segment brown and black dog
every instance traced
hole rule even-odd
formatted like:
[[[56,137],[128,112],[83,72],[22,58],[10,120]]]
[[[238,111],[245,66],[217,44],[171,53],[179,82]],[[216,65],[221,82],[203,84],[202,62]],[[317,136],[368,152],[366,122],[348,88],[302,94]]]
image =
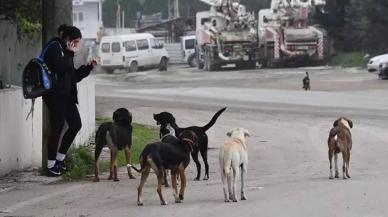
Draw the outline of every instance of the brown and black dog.
[[[351,178],[349,174],[349,170],[350,154],[352,147],[352,137],[350,129],[353,127],[353,122],[349,119],[345,117],[340,117],[334,122],[333,127],[330,131],[328,139],[328,149],[329,147],[328,155],[330,163],[330,179],[333,179],[332,163],[332,159],[334,155],[335,171],[335,178],[339,178],[338,165],[337,160],[338,162],[338,154],[342,152],[343,162],[343,179]]]
[[[180,133],[178,137],[170,135],[165,136],[162,141],[149,144],[145,147],[140,156],[140,169],[138,169],[132,165],[127,165],[127,167],[131,167],[141,174],[141,179],[138,188],[138,194],[137,203],[139,206],[143,206],[142,198],[143,188],[151,169],[155,171],[158,180],[157,191],[160,199],[161,205],[167,205],[167,202],[164,200],[161,187],[165,176],[164,173],[165,169],[171,169],[171,179],[175,201],[176,203],[180,203],[184,199],[184,195],[187,179],[186,180],[185,170],[190,161],[190,154],[193,150],[193,146],[195,146],[197,142],[197,135],[192,131],[187,130]],[[181,182],[181,187],[179,193],[177,189],[177,175],[179,175]]]
[[[110,150],[111,155],[109,180],[113,179],[113,181],[119,181],[117,174],[117,165],[118,151],[124,149],[127,163],[130,164],[131,162],[132,131],[132,115],[127,109],[123,108],[118,108],[113,114],[113,122],[106,122],[100,125],[96,133],[95,140],[95,176],[94,181],[97,182],[99,181],[99,157],[104,146],[107,146]],[[128,168],[128,175],[130,179],[135,179],[131,172],[130,168]]]

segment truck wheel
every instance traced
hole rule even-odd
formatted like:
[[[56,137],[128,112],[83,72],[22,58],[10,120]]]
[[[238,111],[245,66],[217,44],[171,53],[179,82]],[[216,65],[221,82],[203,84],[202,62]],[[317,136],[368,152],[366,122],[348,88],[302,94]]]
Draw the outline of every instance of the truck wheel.
[[[113,74],[114,73],[114,69],[112,68],[102,68],[103,71],[108,74]]]
[[[204,52],[204,69],[205,71],[209,71],[209,61],[208,56],[208,52],[207,48]]]
[[[129,72],[137,72],[138,70],[138,66],[137,62],[133,61],[133,63],[132,61],[129,68]]]
[[[162,59],[160,61],[158,69],[159,67],[159,71],[165,71],[167,70],[167,66],[168,62],[166,57],[162,57]]]
[[[188,63],[190,67],[195,67],[197,64],[197,60],[195,52],[194,54],[191,54],[188,59]]]

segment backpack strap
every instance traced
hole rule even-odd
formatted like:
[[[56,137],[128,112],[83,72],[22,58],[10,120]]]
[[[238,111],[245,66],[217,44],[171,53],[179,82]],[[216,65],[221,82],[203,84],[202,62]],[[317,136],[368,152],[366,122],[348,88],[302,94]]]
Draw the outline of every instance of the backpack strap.
[[[30,99],[32,100],[32,102],[30,110],[28,114],[27,115],[26,119],[27,121],[30,115],[31,115],[33,119],[34,106],[35,102],[35,98]]]
[[[57,43],[60,47],[63,51],[63,49],[61,45],[58,41],[52,41],[47,45],[45,46],[47,47],[45,47],[37,58],[43,62],[44,62],[44,57],[47,51],[52,45]]]

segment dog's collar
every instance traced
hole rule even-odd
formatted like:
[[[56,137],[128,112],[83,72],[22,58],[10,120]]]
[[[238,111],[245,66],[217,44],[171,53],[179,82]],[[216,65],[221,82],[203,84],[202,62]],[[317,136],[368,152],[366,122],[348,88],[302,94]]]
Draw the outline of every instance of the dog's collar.
[[[189,145],[193,145],[194,143],[191,139],[183,138],[182,140],[183,142],[187,142]]]

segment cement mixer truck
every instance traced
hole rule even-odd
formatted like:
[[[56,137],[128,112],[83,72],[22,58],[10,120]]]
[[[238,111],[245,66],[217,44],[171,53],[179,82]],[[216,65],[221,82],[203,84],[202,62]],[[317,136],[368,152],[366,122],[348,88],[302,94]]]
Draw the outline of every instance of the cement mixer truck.
[[[253,13],[247,12],[245,6],[241,4],[239,0],[199,0],[210,6],[210,10],[196,13],[196,45],[197,65],[199,69],[204,69],[208,71],[215,70],[226,64],[233,64],[238,68],[255,68],[259,57],[259,49],[257,29],[257,21]]]

